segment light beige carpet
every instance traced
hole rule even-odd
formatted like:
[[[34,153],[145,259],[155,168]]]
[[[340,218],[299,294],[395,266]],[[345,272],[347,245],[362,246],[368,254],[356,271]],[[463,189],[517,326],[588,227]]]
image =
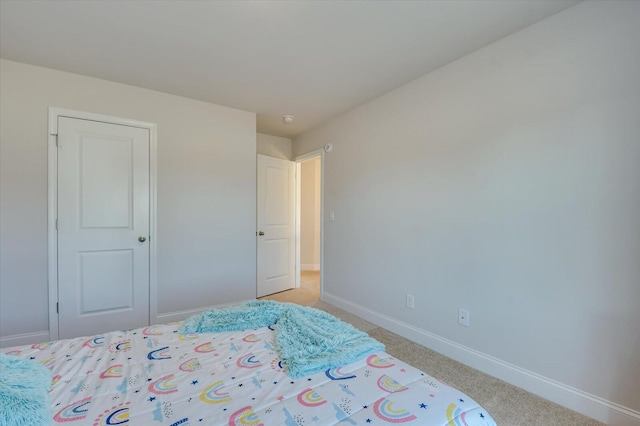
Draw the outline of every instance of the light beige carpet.
[[[275,300],[282,302],[290,302],[305,306],[309,306],[319,300],[320,287],[319,286],[319,271],[301,271],[300,282],[300,288],[281,292],[266,296],[260,299]]]
[[[328,312],[355,326],[386,345],[386,352],[410,364],[466,393],[483,406],[494,418],[499,426],[598,426],[603,424],[525,391],[519,388],[467,366],[364,320],[329,304],[319,301],[319,273],[315,271],[302,271],[300,288],[271,295],[262,298],[314,307]]]

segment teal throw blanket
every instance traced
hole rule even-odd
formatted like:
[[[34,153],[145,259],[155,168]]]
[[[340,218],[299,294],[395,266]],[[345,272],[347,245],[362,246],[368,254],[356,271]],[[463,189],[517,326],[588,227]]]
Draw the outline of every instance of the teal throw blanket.
[[[0,425],[23,426],[38,426],[49,425],[53,422],[50,411],[48,394],[51,384],[51,373],[47,368],[37,362],[28,360],[13,356],[0,353]]]
[[[272,301],[251,301],[242,305],[217,309],[194,315],[186,320],[181,330],[182,334],[195,333],[240,331],[274,325],[274,338],[276,349],[289,376],[298,378],[348,364],[374,352],[384,350],[384,345],[370,337],[365,333],[329,314],[320,310],[288,303],[283,303]]]

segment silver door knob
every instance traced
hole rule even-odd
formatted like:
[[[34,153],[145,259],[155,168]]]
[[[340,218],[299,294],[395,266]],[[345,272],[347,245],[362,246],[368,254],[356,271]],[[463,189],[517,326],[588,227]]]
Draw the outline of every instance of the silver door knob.
[[[142,243],[146,241],[146,237],[142,236],[141,235],[138,239],[138,241]]]
[[[264,236],[266,234],[262,231],[259,231],[258,235],[260,236]]]

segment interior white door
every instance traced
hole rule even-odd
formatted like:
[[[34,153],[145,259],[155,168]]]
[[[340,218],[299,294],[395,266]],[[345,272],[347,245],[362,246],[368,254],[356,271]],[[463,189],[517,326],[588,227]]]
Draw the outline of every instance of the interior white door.
[[[64,338],[96,334],[116,329],[129,329],[149,324],[149,268],[150,194],[149,167],[150,135],[148,129],[65,117],[59,117],[58,122],[58,275],[59,337]]]
[[[258,155],[257,166],[257,281],[257,296],[259,297],[293,288],[295,284],[295,163],[289,161],[262,155]]]

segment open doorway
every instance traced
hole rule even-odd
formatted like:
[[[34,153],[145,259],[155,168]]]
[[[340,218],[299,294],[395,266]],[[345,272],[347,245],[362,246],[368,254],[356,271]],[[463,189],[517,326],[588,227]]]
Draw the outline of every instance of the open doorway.
[[[298,220],[299,228],[297,234],[299,238],[298,246],[299,265],[297,278],[301,292],[316,300],[320,300],[321,252],[322,228],[322,158],[319,154],[311,157],[297,160],[298,174]]]
[[[324,201],[323,192],[323,149],[294,158],[295,168],[295,262],[295,288],[273,293],[258,291],[258,298],[283,302],[290,302],[302,305],[311,306],[323,299],[323,205]],[[261,221],[259,212],[257,237],[259,242],[258,247],[258,269],[260,269],[260,238],[266,238],[266,232],[260,232]],[[260,189],[257,203],[261,205]],[[258,288],[260,288],[260,273],[258,273]],[[260,178],[257,183],[260,188]],[[279,276],[284,274],[275,274]]]

